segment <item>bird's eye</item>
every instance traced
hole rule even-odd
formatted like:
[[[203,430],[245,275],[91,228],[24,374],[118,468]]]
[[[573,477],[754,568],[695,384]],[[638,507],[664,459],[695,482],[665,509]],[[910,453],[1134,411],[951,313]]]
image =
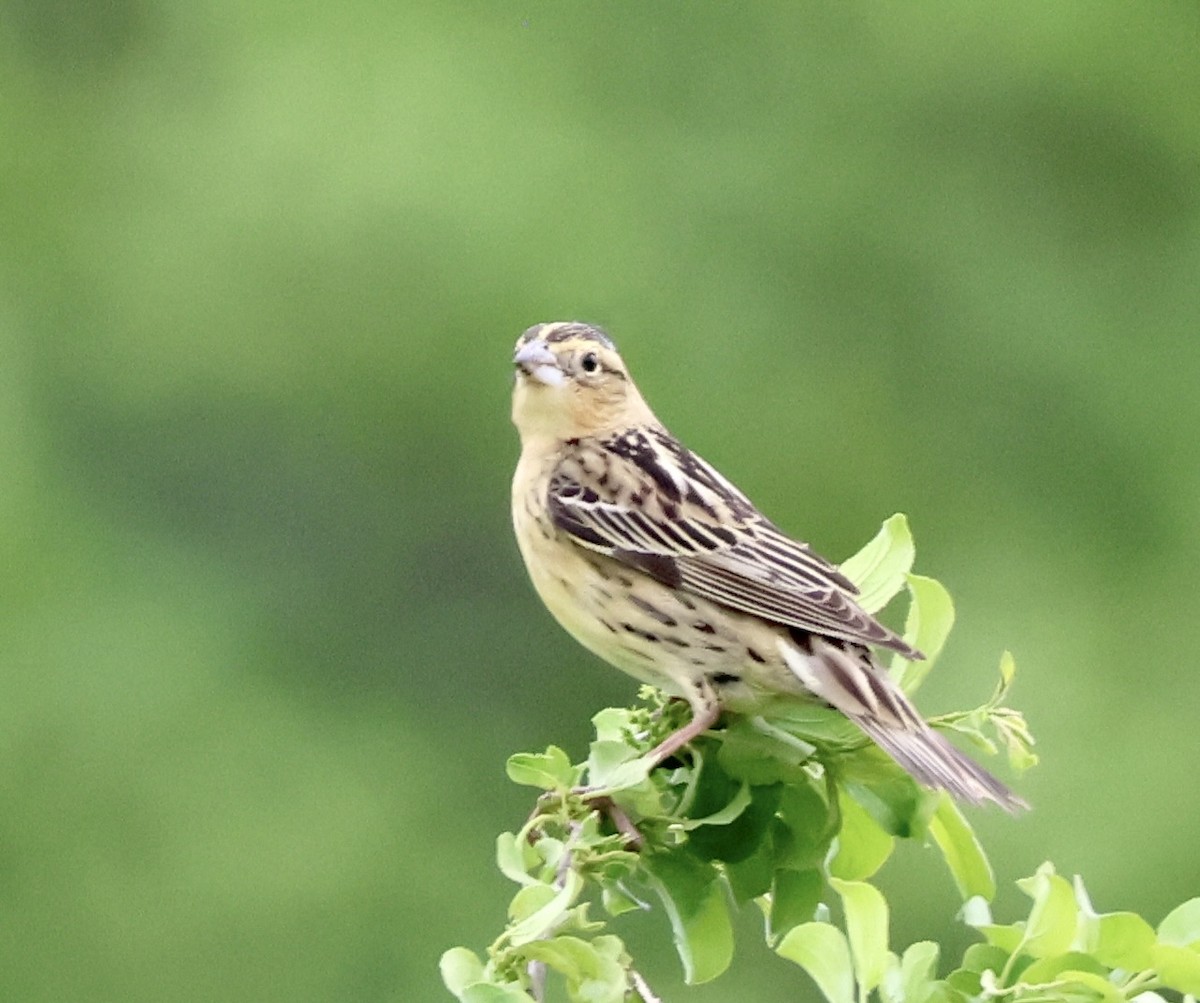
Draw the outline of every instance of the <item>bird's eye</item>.
[[[600,367],[599,360],[595,353],[589,352],[582,357],[581,362],[581,367],[585,373],[595,373]]]

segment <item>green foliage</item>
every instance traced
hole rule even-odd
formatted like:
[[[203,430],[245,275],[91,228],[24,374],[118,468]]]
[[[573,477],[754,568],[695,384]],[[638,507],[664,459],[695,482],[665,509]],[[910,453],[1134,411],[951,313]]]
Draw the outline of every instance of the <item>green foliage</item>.
[[[922,790],[822,707],[784,707],[765,717],[739,719],[693,744],[688,762],[650,769],[645,754],[680,724],[681,707],[646,689],[644,707],[603,710],[594,718],[596,736],[585,763],[573,764],[560,748],[511,757],[507,770],[512,781],[543,791],[522,830],[498,837],[498,868],[520,886],[509,907],[507,928],[488,949],[486,961],[461,946],[445,952],[441,964],[444,983],[463,1003],[530,1003],[543,997],[548,972],[554,973],[571,1003],[619,1003],[628,999],[655,1000],[621,940],[589,914],[590,894],[611,918],[658,901],[669,921],[687,982],[703,983],[725,972],[734,954],[730,905],[756,901],[764,914],[766,938],[779,956],[803,968],[829,1003],[981,1003],[987,999],[1024,1003],[1162,1003],[1168,993],[1191,1002],[1200,991],[1200,897],[1182,904],[1155,928],[1133,912],[1096,913],[1080,878],[1068,883],[1048,862],[1016,884],[1032,903],[1024,920],[994,923],[989,904],[997,888],[991,866],[969,822],[947,796]],[[898,953],[889,946],[889,905],[870,879],[889,858],[899,838],[931,841],[940,851],[964,902],[962,918],[981,937],[945,975],[939,975],[939,945],[923,940]],[[938,582],[909,574],[913,545],[903,516],[895,516],[866,548],[843,566],[861,584],[871,610],[880,608],[906,584],[911,599],[905,636],[936,660],[953,621],[953,603]],[[1004,705],[1014,674],[1012,657],[1004,653],[997,690],[980,708],[934,719],[995,754],[1002,745],[1017,770],[1036,762],[1023,716]],[[910,693],[925,677],[901,660],[891,668]]]
[[[1058,3],[472,3],[6,0],[0,7],[0,276],[0,503],[5,575],[0,641],[5,946],[0,999],[29,1003],[233,1000],[431,1003],[446,993],[431,967],[448,944],[488,945],[502,919],[490,837],[523,821],[528,793],[496,776],[508,753],[557,743],[582,760],[592,710],[631,702],[633,687],[577,651],[539,606],[513,548],[505,500],[517,445],[507,419],[508,347],[529,322],[573,316],[608,324],[659,415],[788,530],[843,556],[889,499],[937,531],[936,563],[922,539],[922,564],[950,585],[961,613],[929,710],[973,707],[1005,640],[1019,657],[1021,703],[1055,762],[1037,778],[1031,825],[1001,825],[1003,843],[985,841],[1004,887],[1048,856],[1082,870],[1095,893],[1155,919],[1200,888],[1200,859],[1185,836],[1200,815],[1200,785],[1180,781],[1200,753],[1199,700],[1179,651],[1197,614],[1200,382],[1200,114],[1200,4],[1081,0]],[[891,887],[942,892],[936,915],[893,897],[892,938],[942,940],[954,895],[933,852],[883,871]],[[736,992],[722,979],[691,994],[703,999],[796,1003],[779,965],[747,965],[739,941]],[[638,964],[660,972],[674,960],[637,938]]]
[[[952,981],[935,978],[936,947],[916,944],[900,958],[888,950],[888,904],[869,880],[891,855],[899,839],[930,841],[939,849],[973,916],[981,916],[996,887],[991,868],[970,824],[944,794],[924,790],[835,713],[819,706],[783,700],[759,717],[740,717],[692,744],[688,757],[651,769],[646,753],[687,718],[686,708],[647,688],[639,708],[602,710],[594,719],[596,734],[585,763],[573,764],[560,748],[510,758],[509,778],[542,792],[524,827],[497,840],[497,866],[520,886],[510,905],[508,925],[482,959],[460,947],[446,953],[441,964],[445,983],[462,1001],[538,999],[547,972],[555,973],[572,1002],[650,999],[622,942],[589,913],[595,899],[610,917],[658,901],[670,924],[686,980],[694,985],[715,978],[729,966],[734,950],[730,906],[755,901],[763,912],[767,939],[781,956],[802,966],[832,1001],[864,1000],[873,992],[888,1003],[969,998],[963,983],[982,993],[986,970],[961,969]],[[867,547],[843,566],[878,610],[906,586],[911,600],[905,637],[926,647],[933,663],[953,622],[953,605],[937,582],[911,575],[913,544],[903,516],[894,516]],[[992,976],[1013,977],[1020,958],[1053,959],[1078,946],[1063,931],[1076,917],[1071,888],[1049,871],[1021,886],[1036,900],[1029,923],[998,928],[985,916],[975,924],[990,945],[1006,952]],[[996,692],[981,708],[935,720],[995,750],[1000,743],[1018,768],[1033,763],[1032,740],[1020,714],[1002,705],[1014,673],[1006,654]],[[1187,954],[1195,923],[1189,914],[1173,921],[1171,950]],[[901,665],[892,668],[910,693],[925,677]],[[1048,972],[1045,980],[1063,982],[1067,966]],[[1113,925],[1108,939],[1124,944]]]

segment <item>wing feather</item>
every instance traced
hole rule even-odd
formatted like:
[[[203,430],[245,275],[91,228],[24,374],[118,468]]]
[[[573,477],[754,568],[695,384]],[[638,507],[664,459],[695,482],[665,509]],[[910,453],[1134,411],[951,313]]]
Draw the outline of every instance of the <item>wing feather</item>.
[[[855,585],[805,544],[787,537],[757,511],[747,497],[704,461],[687,451],[662,429],[631,429],[609,439],[575,443],[551,479],[547,501],[554,524],[579,544],[649,573],[660,581],[738,611],[812,633],[891,648],[913,658],[920,655],[855,603]]]

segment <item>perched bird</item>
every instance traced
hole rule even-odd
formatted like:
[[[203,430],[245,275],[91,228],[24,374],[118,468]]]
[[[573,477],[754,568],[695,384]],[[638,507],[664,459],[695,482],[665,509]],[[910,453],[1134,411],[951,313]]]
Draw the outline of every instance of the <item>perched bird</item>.
[[[996,802],[1011,812],[1024,802],[932,729],[870,652],[872,647],[891,649],[912,660],[924,657],[855,603],[856,587],[836,567],[774,526],[734,484],[672,436],[646,404],[609,336],[594,327],[572,321],[531,326],[516,343],[512,418],[520,434],[521,452],[512,487],[512,515],[518,545],[537,593],[558,622],[585,647],[622,670],[690,703],[694,718],[653,751],[660,762],[716,723],[722,709],[751,711],[768,697],[787,694],[815,696],[847,716],[919,782],[971,803]]]

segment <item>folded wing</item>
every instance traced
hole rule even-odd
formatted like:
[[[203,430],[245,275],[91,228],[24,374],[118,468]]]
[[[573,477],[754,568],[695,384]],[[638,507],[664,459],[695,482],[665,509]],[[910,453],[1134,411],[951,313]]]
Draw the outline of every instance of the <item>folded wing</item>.
[[[855,603],[856,587],[834,567],[801,542],[790,539],[760,514],[742,493],[705,462],[686,450],[661,429],[646,429],[578,449],[557,470],[549,485],[549,509],[556,526],[579,544],[646,572],[664,583],[738,611],[807,632],[893,649],[912,659],[922,656]]]

